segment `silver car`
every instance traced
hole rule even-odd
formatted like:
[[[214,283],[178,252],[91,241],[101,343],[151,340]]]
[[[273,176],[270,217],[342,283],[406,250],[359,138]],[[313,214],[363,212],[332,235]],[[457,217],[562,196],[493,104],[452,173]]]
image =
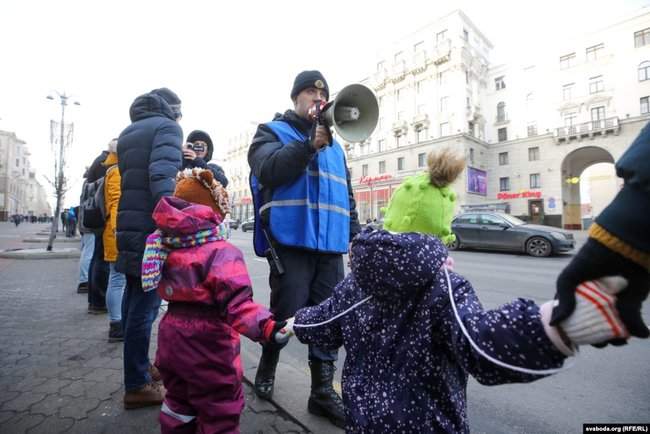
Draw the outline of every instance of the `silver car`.
[[[458,215],[452,222],[452,230],[456,236],[456,240],[450,247],[451,249],[470,248],[475,248],[524,252],[537,257],[546,257],[552,254],[570,251],[576,246],[573,234],[559,228],[541,225],[529,224],[517,218],[507,214],[492,212],[469,212]]]

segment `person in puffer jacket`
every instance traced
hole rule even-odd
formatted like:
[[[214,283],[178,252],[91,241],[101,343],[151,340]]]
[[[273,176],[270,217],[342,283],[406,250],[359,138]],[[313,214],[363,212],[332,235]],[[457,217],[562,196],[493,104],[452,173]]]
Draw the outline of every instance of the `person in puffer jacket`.
[[[228,211],[228,196],[221,184],[214,180],[212,172],[206,169],[188,169],[178,174],[174,197],[163,197],[153,211],[153,218],[158,229],[147,238],[142,270],[143,291],[157,290],[161,298],[169,301],[168,310],[160,322],[156,363],[167,392],[161,408],[160,421],[162,433],[239,433],[239,418],[244,406],[242,383],[243,374],[239,350],[239,335],[242,334],[254,341],[269,342],[287,322],[276,323],[268,310],[252,301],[251,281],[241,251],[225,239],[226,229],[222,222],[223,217]]]
[[[576,345],[602,342],[617,336],[624,338],[629,336],[614,307],[615,293],[625,286],[625,279],[585,283],[573,314],[557,328],[549,325],[553,302],[540,306],[522,297],[491,311],[483,308],[470,282],[460,275],[449,270],[447,249],[440,240],[450,234],[441,222],[450,221],[441,210],[454,195],[448,185],[462,172],[465,163],[447,152],[429,157],[430,168],[426,183],[420,174],[407,179],[392,197],[385,220],[386,231],[367,228],[352,241],[350,258],[351,272],[334,290],[332,296],[319,305],[300,309],[287,325],[301,342],[331,348],[345,347],[346,355],[342,381],[347,433],[453,433],[468,432],[466,393],[469,374],[485,385],[534,381],[562,366],[566,357],[575,353]],[[469,340],[468,336],[482,351],[499,362],[523,368],[524,372],[498,365],[481,354]],[[420,195],[432,195],[439,202],[431,204]],[[453,295],[453,308],[450,299],[449,286]]]

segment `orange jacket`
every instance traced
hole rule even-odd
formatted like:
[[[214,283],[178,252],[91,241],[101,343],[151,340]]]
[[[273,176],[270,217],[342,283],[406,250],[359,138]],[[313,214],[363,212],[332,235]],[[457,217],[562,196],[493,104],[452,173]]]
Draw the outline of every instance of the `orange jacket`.
[[[118,205],[121,193],[121,176],[117,165],[118,161],[116,153],[110,152],[103,164],[108,168],[105,176],[104,185],[105,208],[107,213],[105,228],[103,234],[104,258],[106,262],[116,262],[118,253],[116,241],[116,224]]]

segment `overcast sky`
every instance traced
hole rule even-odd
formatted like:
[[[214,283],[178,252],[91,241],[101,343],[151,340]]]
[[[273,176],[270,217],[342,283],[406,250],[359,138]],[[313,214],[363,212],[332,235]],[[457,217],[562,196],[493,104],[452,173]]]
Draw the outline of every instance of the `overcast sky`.
[[[262,122],[290,106],[289,92],[296,73],[304,69],[321,69],[333,90],[366,77],[374,71],[379,49],[458,8],[463,10],[495,47],[492,56],[493,63],[506,63],[520,55],[605,26],[650,4],[650,0],[442,1],[421,1],[403,0],[391,2],[330,0],[325,2],[285,1],[250,1],[228,2],[206,1],[33,1],[1,1],[0,6],[0,129],[12,131],[28,143],[39,178],[52,172],[49,138],[49,119],[60,119],[60,104],[44,98],[55,91],[65,91],[82,105],[69,107],[65,117],[75,122],[75,135],[67,170],[74,187],[66,199],[66,205],[77,204],[83,170],[129,122],[128,108],[136,96],[163,85],[175,91],[183,101],[182,127],[186,135],[193,129],[203,129],[210,133],[217,148],[252,122]]]

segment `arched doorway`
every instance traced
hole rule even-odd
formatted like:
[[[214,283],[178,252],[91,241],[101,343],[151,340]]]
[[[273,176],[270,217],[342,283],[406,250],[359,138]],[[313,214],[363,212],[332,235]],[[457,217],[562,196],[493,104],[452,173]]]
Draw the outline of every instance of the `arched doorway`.
[[[586,181],[580,178],[584,171],[591,166],[600,163],[614,163],[614,159],[610,152],[600,147],[592,146],[588,146],[574,150],[565,157],[562,163],[562,189],[563,211],[563,227],[566,229],[583,229],[583,212],[581,206],[581,182]]]

